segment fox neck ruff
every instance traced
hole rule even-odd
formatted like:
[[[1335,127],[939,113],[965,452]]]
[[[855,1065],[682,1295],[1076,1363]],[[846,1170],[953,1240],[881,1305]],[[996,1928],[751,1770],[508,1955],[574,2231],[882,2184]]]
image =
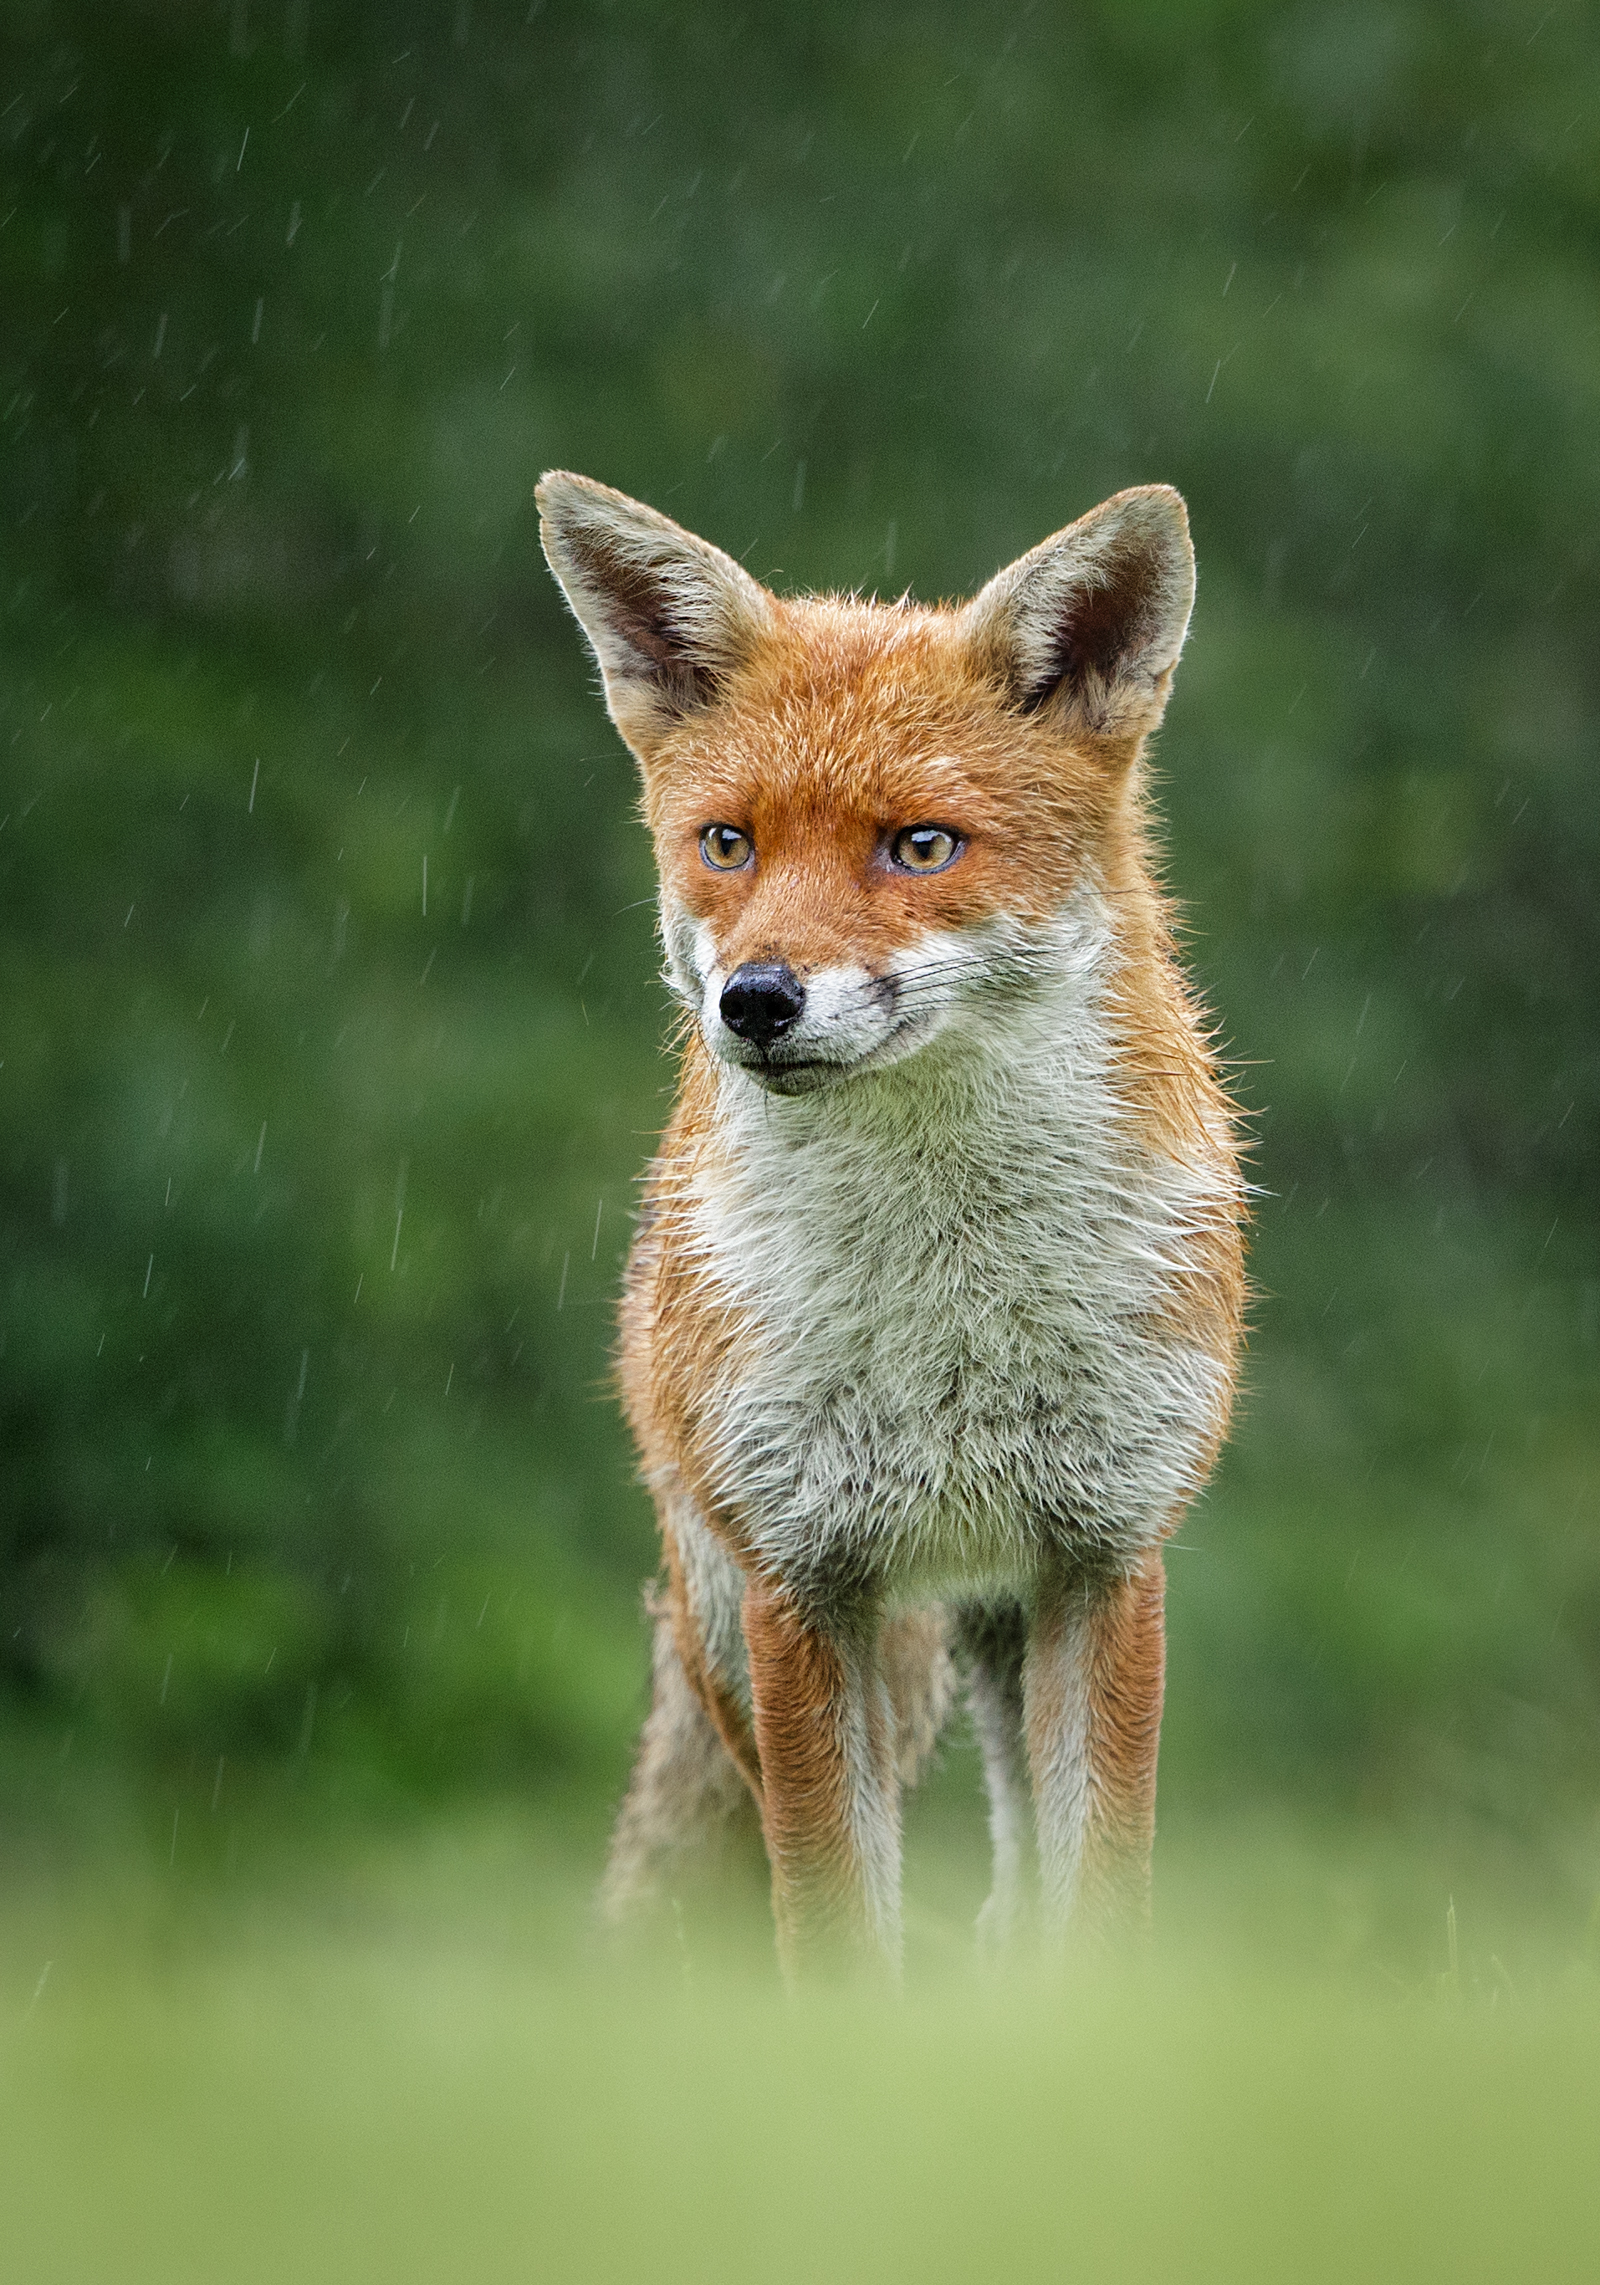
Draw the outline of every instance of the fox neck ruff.
[[[1200,1242],[1237,1218],[1238,1179],[1225,1149],[1163,1150],[1139,1114],[1108,996],[1117,956],[1111,914],[1095,883],[1085,881],[1053,924],[999,948],[1011,983],[997,993],[976,989],[962,1016],[906,1061],[797,1099],[774,1098],[736,1069],[719,1071],[713,1128],[691,1178],[690,1232],[698,1270],[745,1333],[700,1422],[720,1506],[736,1521],[743,1554],[814,1602],[1024,1592],[1047,1565],[1132,1567],[1201,1484],[1225,1424],[1233,1357],[1191,1302]],[[1026,950],[1027,988],[1015,989],[1019,950]]]

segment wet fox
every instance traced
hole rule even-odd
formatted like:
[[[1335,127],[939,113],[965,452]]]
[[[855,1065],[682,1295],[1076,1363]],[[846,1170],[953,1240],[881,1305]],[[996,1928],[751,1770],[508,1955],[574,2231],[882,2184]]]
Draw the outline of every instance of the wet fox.
[[[602,1895],[615,1918],[645,1907],[748,1789],[768,1849],[779,1953],[790,1973],[839,1949],[894,1964],[900,1948],[900,1802],[965,1670],[986,1773],[995,1870],[981,1925],[1002,1940],[1025,1908],[1053,1932],[1146,1909],[1164,1664],[1162,1546],[1211,1468],[1229,1417],[1241,1331],[1243,1191],[1232,1119],[1153,869],[1142,749],[1161,717],[1190,617],[1195,572],[1183,500],[1160,484],[1123,491],[1017,560],[958,608],[769,593],[721,550],[599,482],[551,472],[538,487],[545,554],[597,658],[610,716],[637,759],[658,862],[667,981],[687,1014],[679,1099],[648,1178],[622,1306],[621,1390],[662,1526],[664,1581],[655,1603],[654,1694]]]

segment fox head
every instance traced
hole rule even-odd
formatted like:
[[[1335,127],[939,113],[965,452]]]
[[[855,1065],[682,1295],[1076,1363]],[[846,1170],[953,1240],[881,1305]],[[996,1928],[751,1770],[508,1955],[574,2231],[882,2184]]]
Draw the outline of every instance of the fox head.
[[[1102,884],[1130,862],[1139,748],[1161,717],[1190,616],[1195,576],[1184,502],[1169,486],[1127,489],[1033,549],[957,608],[774,596],[720,550],[623,494],[580,476],[556,471],[537,487],[545,554],[597,658],[610,715],[638,761],[657,855],[668,973],[713,1055],[776,1094],[803,1094],[897,1062],[1027,990],[1052,926],[1087,875]]]

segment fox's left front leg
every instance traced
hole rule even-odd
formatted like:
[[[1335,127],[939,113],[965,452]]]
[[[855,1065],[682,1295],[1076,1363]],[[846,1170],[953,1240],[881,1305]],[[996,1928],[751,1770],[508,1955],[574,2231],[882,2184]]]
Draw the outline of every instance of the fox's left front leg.
[[[852,1960],[897,1968],[900,1948],[900,1825],[893,1708],[877,1655],[878,1614],[862,1611],[844,1625],[809,1614],[784,1588],[753,1580],[746,1593],[743,1613],[780,1959],[791,1978],[809,1965]]]
[[[1157,1548],[1130,1574],[1061,1576],[1045,1585],[1034,1613],[1024,1667],[1024,1724],[1033,1794],[1046,1927],[1060,1933],[1070,1925],[1101,1935],[1137,1929],[1148,1921],[1158,1749],[1164,1678],[1164,1567]]]

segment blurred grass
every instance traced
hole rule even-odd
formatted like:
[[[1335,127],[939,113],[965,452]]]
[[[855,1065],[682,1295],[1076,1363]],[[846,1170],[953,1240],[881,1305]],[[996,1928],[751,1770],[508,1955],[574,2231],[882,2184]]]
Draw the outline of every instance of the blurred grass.
[[[1525,1921],[1517,1931],[1401,1872],[1403,1950],[1360,1920],[1360,1902],[1397,1872],[1317,1834],[1265,1827],[1183,1864],[1184,1928],[1142,1965],[979,1975],[952,1907],[975,1867],[914,1848],[910,1978],[903,2000],[848,1989],[785,2002],[773,1986],[759,1911],[699,1927],[628,1969],[595,1955],[567,1838],[512,1822],[455,1820],[404,1847],[331,1852],[313,1885],[286,1866],[229,1888],[160,1871],[14,1892],[0,1919],[0,2188],[8,2270],[36,2285],[79,2280],[796,2278],[1390,2279],[1587,2280],[1600,2232],[1600,1991],[1593,1934]]]

